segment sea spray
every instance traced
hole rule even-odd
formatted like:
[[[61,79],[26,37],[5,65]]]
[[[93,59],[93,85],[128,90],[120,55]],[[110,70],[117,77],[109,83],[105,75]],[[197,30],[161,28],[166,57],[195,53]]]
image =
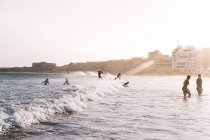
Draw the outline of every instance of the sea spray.
[[[110,80],[114,77],[110,75],[105,75],[103,80],[97,80],[94,84],[90,85],[82,85],[82,84],[66,86],[61,89],[62,93],[60,95],[59,91],[53,91],[53,89],[50,89],[51,94],[59,93],[57,96],[53,96],[49,98],[40,98],[34,99],[30,102],[27,102],[23,104],[17,105],[11,105],[12,110],[15,112],[9,113],[5,110],[7,109],[2,110],[0,116],[0,132],[2,133],[6,131],[8,131],[12,128],[20,128],[18,127],[24,128],[29,126],[33,124],[37,124],[43,121],[47,121],[52,116],[56,114],[70,114],[73,112],[79,112],[86,108],[88,100],[89,101],[100,101],[102,100],[104,96],[118,93],[119,88],[121,88],[121,82],[117,80]]]

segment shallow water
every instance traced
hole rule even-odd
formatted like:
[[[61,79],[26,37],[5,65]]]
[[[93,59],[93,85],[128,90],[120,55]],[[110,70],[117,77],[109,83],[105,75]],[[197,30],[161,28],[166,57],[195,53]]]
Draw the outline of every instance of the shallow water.
[[[5,74],[0,74],[0,110],[4,111],[4,116],[0,115],[0,124],[7,124],[12,123],[13,127],[6,130],[0,137],[0,139],[13,139],[36,140],[41,139],[45,140],[52,139],[59,140],[70,139],[76,140],[89,139],[91,140],[106,139],[116,140],[141,139],[210,139],[210,100],[209,89],[210,80],[203,77],[204,85],[203,83],[204,91],[203,96],[197,96],[195,84],[196,77],[190,80],[190,87],[192,94],[192,98],[183,98],[181,88],[185,77],[161,77],[155,76],[151,77],[143,76],[135,76],[131,77],[127,76],[121,77],[125,80],[131,81],[129,87],[125,88],[121,86],[121,81],[112,81],[112,76],[107,74],[104,80],[98,81],[97,77],[92,73],[86,74],[82,73],[72,75],[30,75],[32,74],[18,76],[9,74],[5,79]],[[23,119],[23,116],[31,115],[31,110],[25,114],[19,111],[27,106],[32,107],[32,104],[38,112],[34,113],[35,117]],[[44,80],[45,77],[49,77],[51,82],[50,86],[44,86],[40,85],[40,81]],[[81,91],[76,93],[80,95],[77,99],[71,95],[76,91],[72,91],[73,85]],[[64,80],[68,76],[71,86],[63,86],[61,85]],[[28,119],[38,119],[38,124],[28,121]],[[16,114],[22,115],[21,120]],[[74,100],[65,100],[67,97]],[[71,101],[71,104],[63,103]],[[12,83],[16,84],[11,88]],[[55,103],[48,102],[54,100]],[[65,95],[64,99],[60,97]],[[81,98],[83,94],[85,97]]]

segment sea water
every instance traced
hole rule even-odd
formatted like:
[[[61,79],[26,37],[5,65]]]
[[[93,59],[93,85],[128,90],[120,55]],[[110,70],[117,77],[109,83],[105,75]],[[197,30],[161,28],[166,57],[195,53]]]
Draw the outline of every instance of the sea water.
[[[161,139],[210,139],[210,84],[209,78],[203,78],[203,85],[204,91],[202,96],[198,96],[196,91],[195,76],[190,81],[190,89],[192,93],[192,98],[184,98],[181,89],[185,77],[181,76],[173,76],[169,77],[163,76],[122,76],[122,80],[113,80],[115,76],[108,74],[103,75],[103,80],[99,80],[96,73],[92,72],[78,72],[69,74],[47,74],[25,73],[0,73],[0,139],[42,140],[62,140],[66,139],[73,140],[101,140],[99,139],[122,140]],[[41,85],[41,82],[48,77],[50,84],[47,86]],[[62,85],[67,77],[71,85]],[[123,87],[122,84],[127,81],[131,82],[128,87]]]

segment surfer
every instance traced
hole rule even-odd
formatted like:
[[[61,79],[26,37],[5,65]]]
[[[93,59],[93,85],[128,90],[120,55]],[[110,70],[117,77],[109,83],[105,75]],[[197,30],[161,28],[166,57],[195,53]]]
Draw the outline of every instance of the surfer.
[[[124,87],[128,87],[129,81],[128,81],[123,84]]]
[[[104,73],[102,71],[98,71],[98,78],[101,79],[102,79],[102,76],[100,76]]]
[[[67,78],[66,79],[63,85],[69,85],[69,82]]]
[[[41,83],[41,84],[48,85],[49,83],[49,79],[48,78]]]
[[[203,90],[202,87],[202,81],[201,74],[198,74],[198,77],[196,81],[197,86],[196,90],[197,88],[198,95],[201,95]]]
[[[114,80],[122,78],[121,77],[121,73],[119,73],[118,72],[117,77],[116,76]]]
[[[189,81],[191,78],[191,77],[189,74],[183,84],[182,90],[185,98],[188,93],[188,97],[192,96],[191,95],[189,88],[188,90]]]

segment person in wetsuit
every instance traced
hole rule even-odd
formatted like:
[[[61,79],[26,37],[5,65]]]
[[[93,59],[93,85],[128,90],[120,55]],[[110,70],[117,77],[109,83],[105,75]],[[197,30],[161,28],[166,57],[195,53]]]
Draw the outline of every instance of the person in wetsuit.
[[[41,83],[41,84],[48,85],[49,83],[49,79],[48,78]]]
[[[102,76],[100,76],[104,73],[102,71],[98,71],[98,78],[101,79],[102,79]]]
[[[185,97],[188,95],[189,98],[191,95],[189,88],[188,90],[189,80],[192,78],[190,77],[192,76],[188,75],[185,81],[184,81],[182,89],[184,96]]]
[[[201,74],[198,74],[198,77],[196,81],[197,86],[196,90],[197,88],[198,95],[201,95],[203,90],[202,87],[202,81]]]
[[[63,85],[69,85],[69,82],[67,78],[66,79],[66,80]]]

